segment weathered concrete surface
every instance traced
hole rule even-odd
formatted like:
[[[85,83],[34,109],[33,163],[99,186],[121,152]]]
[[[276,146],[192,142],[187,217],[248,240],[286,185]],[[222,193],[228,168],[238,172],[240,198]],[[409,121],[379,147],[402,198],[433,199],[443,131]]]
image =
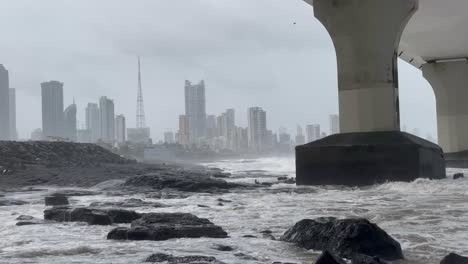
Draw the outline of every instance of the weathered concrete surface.
[[[400,129],[399,109],[398,72],[397,67],[398,49],[401,36],[406,24],[418,8],[418,0],[306,0],[313,5],[316,18],[324,25],[331,37],[335,47],[337,58],[340,119],[340,126],[341,132],[393,131]]]
[[[296,179],[298,185],[341,185],[358,186],[369,185],[391,181],[412,181],[418,178],[440,179],[446,177],[444,156],[441,148],[435,144],[404,132],[391,131],[386,132],[349,133],[333,135],[308,144],[296,147]]]
[[[468,60],[459,61],[432,63],[427,63],[422,66],[423,75],[429,82],[432,86],[435,95],[437,108],[438,140],[440,145],[446,153],[453,153],[468,150]]]

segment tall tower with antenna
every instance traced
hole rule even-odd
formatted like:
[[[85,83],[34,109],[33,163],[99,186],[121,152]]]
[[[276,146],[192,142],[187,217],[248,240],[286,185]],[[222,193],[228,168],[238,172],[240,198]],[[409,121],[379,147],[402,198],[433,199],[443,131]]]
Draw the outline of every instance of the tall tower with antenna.
[[[138,87],[137,104],[136,128],[144,128],[146,127],[145,120],[145,116],[144,105],[142,88],[141,71],[140,58],[138,55]]]

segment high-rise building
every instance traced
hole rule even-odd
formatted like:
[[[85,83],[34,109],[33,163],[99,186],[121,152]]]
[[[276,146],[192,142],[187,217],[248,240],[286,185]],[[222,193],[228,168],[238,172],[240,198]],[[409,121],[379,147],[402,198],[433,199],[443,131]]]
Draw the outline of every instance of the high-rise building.
[[[305,136],[304,136],[302,127],[298,125],[297,128],[297,134],[295,138],[295,141],[296,145],[301,145],[305,144]]]
[[[306,130],[307,138],[307,142],[312,142],[317,140],[321,138],[321,132],[320,125],[318,124],[314,124],[312,125],[307,125]]]
[[[225,117],[226,126],[226,130],[225,135],[227,146],[226,146],[228,149],[235,150],[236,146],[237,145],[235,141],[236,139],[236,134],[235,115],[235,110],[233,109],[227,109],[225,113],[226,119]]]
[[[339,116],[335,114],[331,115],[330,115],[329,119],[330,123],[330,135],[336,134],[340,133],[340,127],[339,120]]]
[[[191,143],[195,143],[201,138],[206,137],[206,111],[205,88],[205,84],[203,80],[198,84],[192,85],[190,81],[186,80],[185,83],[185,115],[187,119],[188,123],[189,133],[189,138]]]
[[[9,74],[7,69],[0,63],[0,140],[10,140],[10,117],[9,110],[10,112],[9,101],[9,92],[10,94],[9,87]]]
[[[9,91],[9,116],[10,140],[16,140],[18,139],[16,119],[16,91],[14,88],[10,88]]]
[[[92,143],[96,143],[101,137],[101,133],[100,131],[101,127],[100,120],[100,111],[99,107],[97,103],[88,103],[87,107],[86,108],[86,130],[88,130],[90,135],[90,140]]]
[[[217,132],[216,117],[215,115],[209,115],[208,114],[206,123],[207,131],[207,135],[206,133],[207,138],[213,138],[217,136]]]
[[[179,134],[178,140],[179,144],[184,145],[189,145],[189,134],[188,121],[186,116],[184,115],[180,115],[179,118],[179,130],[178,134]]]
[[[266,112],[262,108],[258,107],[252,107],[248,109],[248,141],[249,149],[252,151],[260,152],[265,150],[266,146],[267,127],[266,120]]]
[[[170,131],[164,133],[164,143],[169,144],[174,144],[175,142],[174,137],[174,133]]]
[[[72,142],[76,142],[77,138],[77,117],[76,119],[77,112],[77,108],[75,103],[73,103],[65,109],[64,114],[64,133],[63,137],[67,140]]]
[[[63,92],[63,83],[56,81],[50,81],[41,83],[42,103],[42,126],[43,136],[47,139],[64,139],[64,117],[63,113],[64,109]]]
[[[102,97],[101,97],[99,102],[100,114],[100,130],[101,134],[100,139],[108,143],[113,143],[115,138],[115,121],[114,106],[114,102],[106,97],[104,96]]]
[[[115,119],[115,138],[118,143],[124,143],[126,140],[126,121],[125,116],[121,114],[122,115],[117,115]]]
[[[236,150],[240,151],[244,151],[248,150],[248,129],[246,128],[237,127],[236,130],[236,141],[237,145]]]

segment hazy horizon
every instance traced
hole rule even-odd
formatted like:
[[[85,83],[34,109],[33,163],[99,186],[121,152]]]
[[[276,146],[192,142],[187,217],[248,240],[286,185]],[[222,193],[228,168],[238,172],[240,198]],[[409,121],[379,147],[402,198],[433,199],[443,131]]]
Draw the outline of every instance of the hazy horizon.
[[[323,26],[314,18],[312,7],[300,0],[240,0],[236,1],[214,0],[193,0],[189,2],[182,0],[161,1],[145,0],[134,1],[124,0],[83,1],[61,0],[11,0],[0,9],[0,31],[2,35],[0,63],[5,65],[10,74],[10,86],[17,89],[17,124],[20,138],[29,138],[31,131],[41,127],[41,111],[40,82],[55,80],[64,82],[65,106],[76,100],[80,127],[84,122],[84,111],[88,102],[97,102],[100,96],[106,96],[114,100],[117,114],[125,114],[128,128],[135,126],[137,81],[137,56],[142,56],[142,73],[147,125],[151,127],[153,140],[158,141],[167,129],[175,132],[178,127],[178,115],[184,113],[184,83],[186,79],[196,82],[202,79],[206,82],[207,113],[217,115],[229,108],[236,108],[236,123],[246,127],[246,109],[251,106],[259,106],[267,110],[268,128],[275,131],[284,126],[294,135],[296,125],[321,124],[323,130],[328,131],[328,115],[338,113],[336,61],[333,45]],[[433,90],[417,69],[400,60],[400,90],[402,127],[410,131],[418,127],[422,138],[429,134],[436,138],[435,100]]]

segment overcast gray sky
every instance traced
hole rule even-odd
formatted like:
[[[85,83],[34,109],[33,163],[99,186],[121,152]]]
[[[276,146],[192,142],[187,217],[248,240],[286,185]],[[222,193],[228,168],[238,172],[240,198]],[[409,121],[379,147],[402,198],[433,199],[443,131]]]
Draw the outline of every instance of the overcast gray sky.
[[[84,124],[84,108],[88,102],[97,102],[99,96],[105,95],[115,100],[117,114],[124,113],[129,127],[135,124],[137,78],[136,56],[141,55],[146,117],[154,138],[159,140],[166,129],[177,130],[178,115],[184,112],[183,87],[185,78],[197,82],[204,78],[207,86],[207,110],[209,114],[219,114],[227,108],[236,108],[237,124],[246,126],[246,109],[250,106],[261,106],[267,111],[269,128],[275,130],[282,126],[287,127],[291,133],[297,124],[320,123],[328,132],[328,115],[338,111],[335,51],[327,32],[314,17],[312,7],[300,0],[0,0],[0,62],[9,69],[11,86],[17,89],[18,127],[21,138],[28,138],[32,130],[41,126],[40,83],[49,80],[58,80],[64,82],[65,105],[70,104],[75,96],[78,107],[80,124]],[[419,128],[423,137],[429,134],[436,136],[435,102],[431,87],[422,77],[421,72],[404,62],[400,62],[400,90],[402,122],[408,129]]]

